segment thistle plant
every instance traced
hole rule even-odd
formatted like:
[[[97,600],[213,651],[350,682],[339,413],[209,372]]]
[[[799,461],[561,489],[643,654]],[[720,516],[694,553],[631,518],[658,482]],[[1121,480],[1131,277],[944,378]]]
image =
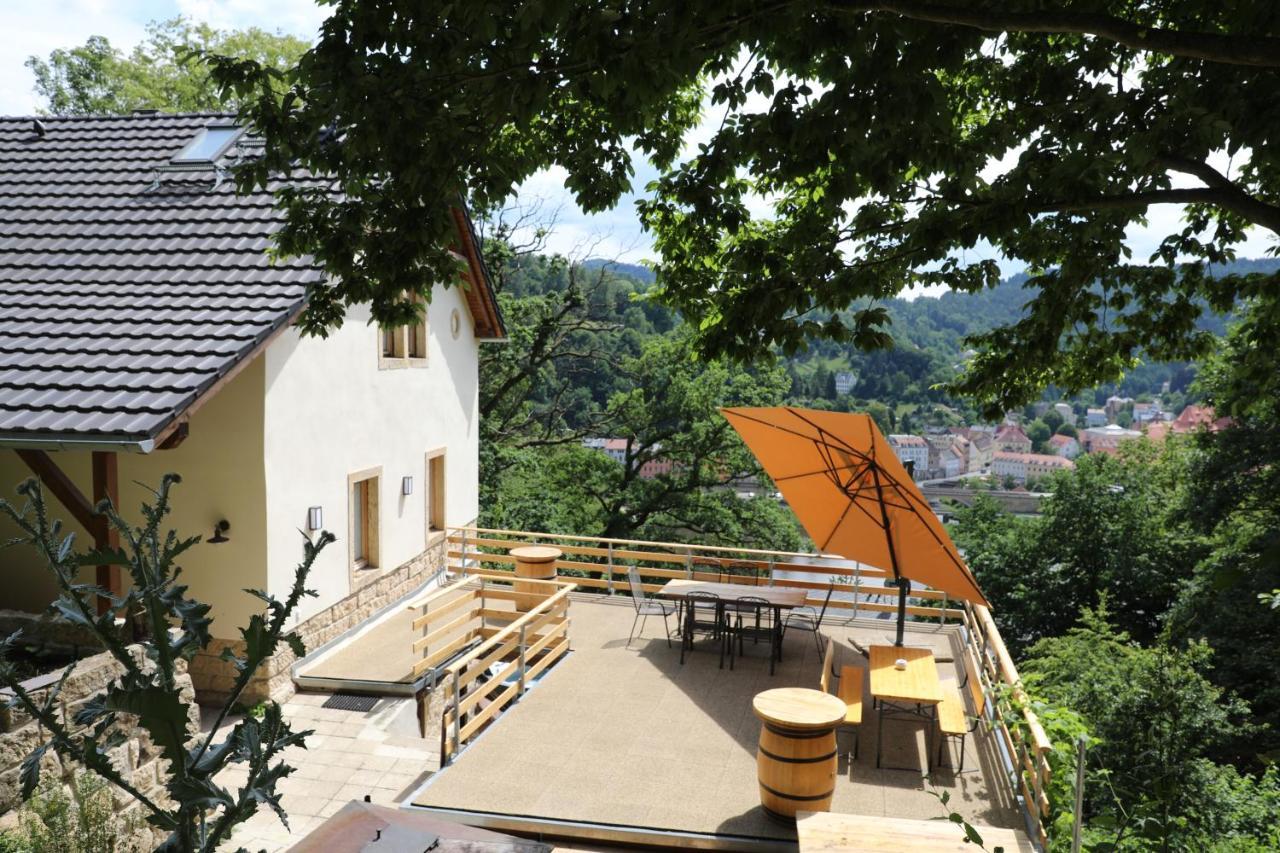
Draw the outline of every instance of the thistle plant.
[[[279,758],[289,746],[304,747],[309,731],[292,731],[275,702],[267,702],[261,718],[246,714],[221,741],[217,733],[261,665],[285,645],[300,657],[306,652],[298,634],[285,629],[303,597],[316,595],[304,585],[318,554],[336,538],[323,531],[314,542],[304,535],[304,552],[288,596],[283,602],[260,590],[245,590],[265,605],[240,631],[244,646],[243,657],[226,648],[220,657],[236,670],[235,683],[207,734],[189,729],[190,702],[182,695],[180,661],[189,661],[211,642],[209,606],[188,597],[177,559],[201,539],[161,530],[170,509],[170,490],[181,478],[169,473],[141,509],[143,523],[135,528],[106,500],[95,508],[119,534],[120,548],[75,551],[74,534],[65,532],[60,521],[50,518],[44,492],[36,479],[27,480],[16,490],[25,502],[21,510],[0,499],[0,513],[9,518],[21,534],[9,543],[35,547],[55,578],[59,594],[50,608],[53,613],[92,632],[122,669],[122,675],[82,706],[69,721],[59,710],[58,697],[76,664],[69,665],[43,698],[24,689],[9,654],[20,641],[20,632],[0,641],[0,682],[13,692],[9,705],[31,715],[48,735],[21,763],[22,798],[27,801],[39,785],[42,766],[49,751],[78,764],[140,802],[149,823],[169,835],[157,851],[189,853],[212,851],[225,843],[232,829],[266,805],[288,826],[275,785],[294,770]],[[108,754],[123,743],[133,726],[144,730],[168,764],[167,801],[154,800],[135,786],[113,763]],[[128,573],[131,585],[122,596],[78,579],[82,567],[118,564]],[[131,645],[116,627],[116,613],[139,619],[150,638]],[[218,773],[232,764],[247,765],[247,781],[235,793],[214,781]],[[103,614],[96,611],[100,598],[109,602]]]

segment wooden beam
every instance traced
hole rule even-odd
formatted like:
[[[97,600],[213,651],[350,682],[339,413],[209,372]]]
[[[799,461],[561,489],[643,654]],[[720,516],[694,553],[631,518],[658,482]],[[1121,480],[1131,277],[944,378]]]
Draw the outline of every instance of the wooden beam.
[[[93,506],[71,479],[61,470],[46,451],[20,448],[14,451],[40,480],[44,486],[71,514],[78,523],[96,538],[96,529],[101,521],[93,514]]]
[[[117,453],[110,451],[93,451],[92,456],[92,486],[95,505],[102,500],[109,500],[113,507],[119,508],[118,467]],[[123,591],[119,565],[99,565],[96,570],[96,583],[118,597]],[[96,516],[97,528],[94,532],[95,544],[98,548],[119,548],[119,533],[103,516]],[[107,600],[100,598],[98,602],[99,614],[104,613],[109,607]]]

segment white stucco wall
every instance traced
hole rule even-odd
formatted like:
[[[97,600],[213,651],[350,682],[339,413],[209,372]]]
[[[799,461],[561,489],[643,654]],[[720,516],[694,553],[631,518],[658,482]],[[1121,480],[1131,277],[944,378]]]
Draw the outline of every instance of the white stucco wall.
[[[265,462],[268,586],[278,596],[287,590],[302,552],[299,531],[306,528],[308,507],[322,506],[325,526],[340,538],[321,555],[308,584],[321,595],[304,603],[302,618],[334,603],[352,590],[347,537],[349,474],[381,467],[379,502],[379,572],[390,570],[420,554],[428,546],[426,453],[438,447],[446,449],[446,524],[468,523],[478,515],[478,352],[469,311],[457,288],[437,287],[427,312],[429,332],[427,366],[380,368],[377,328],[368,324],[368,308],[353,308],[345,325],[325,339],[303,337],[291,329],[275,341],[265,353]],[[414,477],[413,495],[401,496],[402,477]],[[451,335],[450,318],[456,309],[461,323],[457,340]],[[376,573],[361,573],[357,585],[372,580]]]

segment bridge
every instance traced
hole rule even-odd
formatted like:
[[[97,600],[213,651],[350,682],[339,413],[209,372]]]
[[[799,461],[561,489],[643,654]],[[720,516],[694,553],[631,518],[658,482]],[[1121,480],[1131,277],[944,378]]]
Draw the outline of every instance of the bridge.
[[[1016,514],[1039,514],[1040,504],[1045,495],[1021,491],[991,490],[982,490],[967,488],[962,485],[963,481],[950,480],[948,481],[935,481],[919,484],[923,495],[931,501],[938,500],[945,508],[948,503],[971,506],[977,494],[986,495],[999,502],[1006,511]]]

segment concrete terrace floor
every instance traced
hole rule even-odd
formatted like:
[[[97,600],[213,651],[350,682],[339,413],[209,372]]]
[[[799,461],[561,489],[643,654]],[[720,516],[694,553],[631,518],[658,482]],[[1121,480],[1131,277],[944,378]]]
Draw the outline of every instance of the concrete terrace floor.
[[[822,662],[810,634],[795,631],[786,638],[783,661],[771,678],[765,648],[748,646],[733,671],[718,668],[718,642],[704,639],[681,667],[678,647],[668,649],[659,620],[649,618],[646,637],[625,646],[634,611],[628,601],[575,596],[570,609],[572,653],[410,799],[415,806],[757,838],[794,839],[794,830],[768,819],[760,808],[755,764],[759,722],[750,709],[754,694],[780,686],[817,687]],[[927,762],[925,724],[894,720],[885,724],[883,764],[922,768],[916,771],[875,768],[876,717],[868,700],[860,732],[861,750],[856,762],[841,756],[832,812],[932,820],[944,813],[923,775]],[[952,807],[974,823],[1021,828],[1024,821],[1002,779],[991,737],[981,730],[966,739],[965,773],[939,769],[931,776],[936,791],[950,790]],[[824,634],[837,640],[837,664],[867,665],[847,642],[853,636],[863,645],[891,643],[892,622],[863,620],[846,627],[839,618],[823,625]],[[961,648],[951,632],[922,626],[909,630],[907,644],[932,648],[935,656],[954,658]],[[943,676],[960,682],[963,668],[940,662]],[[842,752],[851,747],[850,735],[841,734]]]

